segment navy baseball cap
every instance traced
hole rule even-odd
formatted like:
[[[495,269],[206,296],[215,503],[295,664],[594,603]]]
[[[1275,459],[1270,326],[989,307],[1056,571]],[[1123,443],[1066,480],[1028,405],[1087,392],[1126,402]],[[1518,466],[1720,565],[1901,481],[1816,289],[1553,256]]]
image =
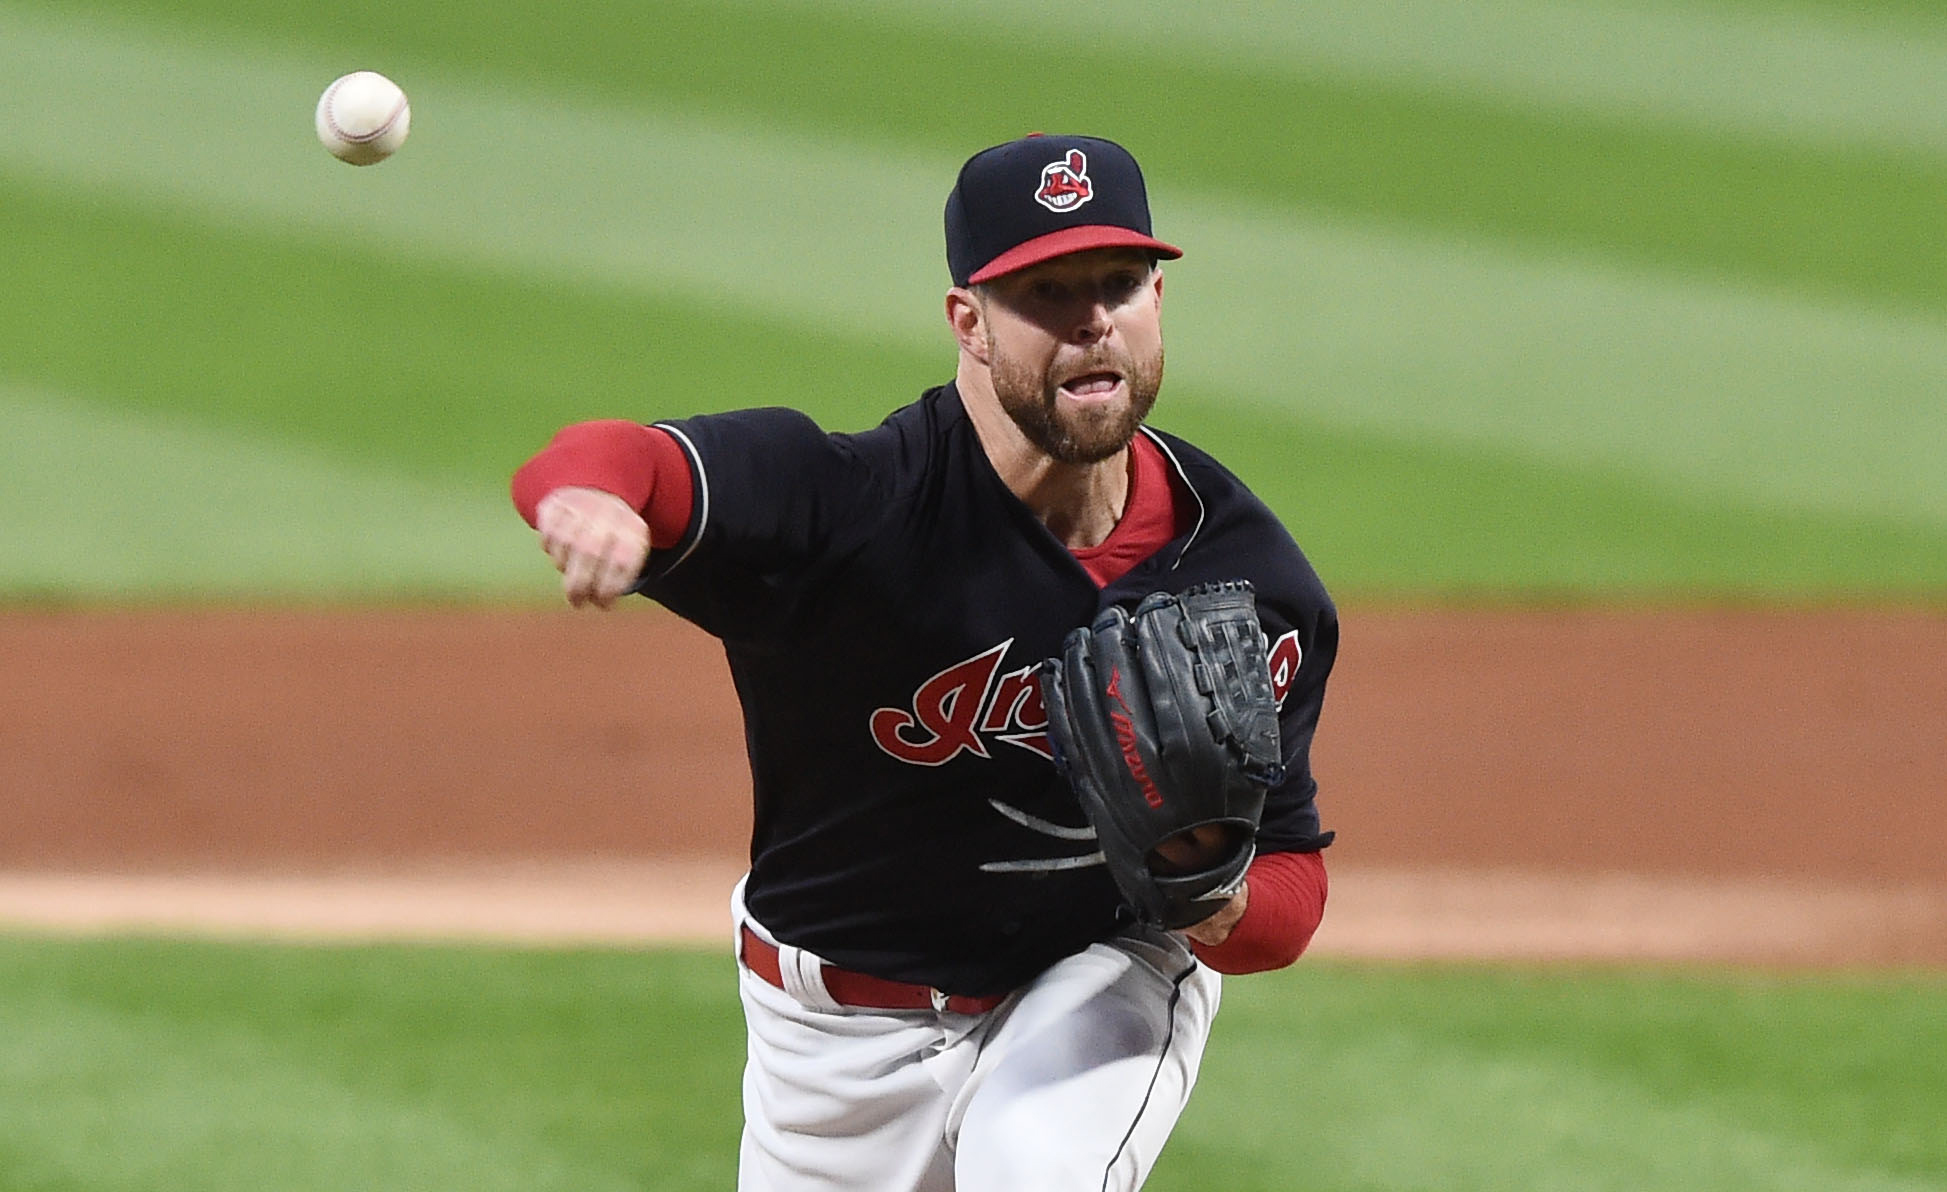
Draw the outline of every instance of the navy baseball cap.
[[[1113,141],[1091,137],[1036,134],[978,152],[963,165],[945,208],[946,248],[953,283],[960,286],[978,284],[1068,253],[1108,247],[1136,247],[1164,260],[1180,258],[1182,251],[1153,237],[1144,179],[1132,154]]]

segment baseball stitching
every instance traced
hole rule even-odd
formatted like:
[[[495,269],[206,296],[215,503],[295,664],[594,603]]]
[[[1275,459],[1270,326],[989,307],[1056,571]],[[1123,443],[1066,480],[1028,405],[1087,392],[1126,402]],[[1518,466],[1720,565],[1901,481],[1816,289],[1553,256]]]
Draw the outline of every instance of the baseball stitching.
[[[403,95],[391,113],[382,124],[370,132],[363,134],[351,134],[342,129],[336,120],[334,100],[336,92],[347,79],[341,78],[334,81],[327,90],[324,103],[326,121],[333,134],[350,143],[367,143],[385,134],[395,123],[408,106],[408,100]]]

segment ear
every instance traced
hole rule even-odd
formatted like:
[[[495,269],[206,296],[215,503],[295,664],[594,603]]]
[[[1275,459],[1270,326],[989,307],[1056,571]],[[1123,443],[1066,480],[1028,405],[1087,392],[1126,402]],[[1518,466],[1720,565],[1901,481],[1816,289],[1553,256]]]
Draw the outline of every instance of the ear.
[[[984,306],[978,296],[968,289],[955,287],[948,291],[945,302],[946,317],[961,351],[983,364],[988,364]]]

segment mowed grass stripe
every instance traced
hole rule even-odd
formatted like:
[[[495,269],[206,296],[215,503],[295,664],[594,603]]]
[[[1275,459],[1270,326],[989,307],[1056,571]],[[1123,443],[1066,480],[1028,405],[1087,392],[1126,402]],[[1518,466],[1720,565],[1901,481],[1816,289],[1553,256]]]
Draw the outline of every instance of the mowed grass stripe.
[[[1184,241],[1198,246],[1195,267],[1177,268],[1170,311],[1172,366],[1201,386],[1293,407],[1329,423],[1493,449],[1510,447],[1556,463],[1634,470],[1691,488],[1780,508],[1912,517],[1947,526],[1947,473],[1932,446],[1947,439],[1947,322],[1888,316],[1793,295],[1609,267],[1588,260],[1527,258],[1449,238],[1354,226],[1300,225],[1248,211],[1221,217],[1207,206],[1191,208]]]
[[[862,429],[951,370],[948,345],[899,345],[673,298],[605,292],[199,226],[133,206],[0,183],[11,235],[1,235],[0,356],[30,402],[15,438],[79,470],[27,460],[10,491],[43,530],[0,540],[0,587],[32,590],[54,578],[68,594],[207,590],[215,552],[225,591],[302,589],[311,568],[363,560],[330,581],[332,590],[397,590],[398,584],[489,581],[540,600],[553,592],[542,562],[524,538],[509,555],[498,534],[522,534],[504,497],[506,475],[563,423],[589,417],[657,418],[762,401],[791,400],[833,429]],[[1947,591],[1947,531],[1923,520],[1780,512],[1632,472],[1539,463],[1516,452],[1341,428],[1172,380],[1156,421],[1217,451],[1285,517],[1341,596],[1611,592],[1639,599],[1676,591],[1765,597]],[[210,490],[250,484],[224,476],[231,468],[266,482],[285,458],[304,476],[330,475],[322,508],[278,494],[234,502],[229,517],[256,510],[273,530],[227,534],[219,547],[176,543],[208,523]],[[212,455],[130,446],[106,475],[88,454],[98,420],[198,442]],[[363,554],[293,554],[313,528]],[[416,535],[442,554],[429,579],[410,546]],[[61,411],[52,430],[30,416],[47,404]],[[125,494],[136,489],[151,497],[132,514]],[[63,544],[48,558],[38,536]]]
[[[1789,978],[1754,975],[1422,967],[1406,973],[1308,962],[1288,972],[1226,983],[1224,1008],[1205,1063],[1214,1076],[1201,1083],[1157,1176],[1191,1186],[1223,1186],[1276,1171],[1271,1187],[1439,1188],[1470,1192],[1517,1188],[1649,1190],[1843,1189],[1907,1192],[1936,1187],[1947,1162],[1940,1073],[1911,1070],[1911,1048],[1944,1041],[1938,980]],[[1308,1126],[1297,1137],[1265,1131],[1257,1108],[1289,1101],[1302,1088]]]
[[[1947,237],[1938,236],[1939,195],[1947,188],[1947,158],[1937,152],[1771,136],[1662,115],[1635,102],[1600,110],[1402,70],[1374,73],[1354,54],[1327,69],[1306,56],[1287,66],[1257,56],[1183,55],[1157,41],[1118,42],[1117,25],[1189,20],[1180,4],[1065,7],[1034,15],[1036,26],[1074,10],[1105,15],[1050,57],[1023,53],[1014,25],[954,23],[950,31],[926,11],[751,0],[667,0],[648,10],[631,0],[587,0],[567,16],[549,0],[500,0],[490,7],[437,5],[425,0],[347,0],[325,9],[301,0],[90,0],[14,8],[17,13],[138,15],[140,27],[180,27],[196,41],[303,47],[328,75],[355,61],[422,78],[491,72],[504,83],[631,107],[696,112],[814,143],[845,136],[928,159],[1040,128],[1109,132],[1138,147],[1157,184],[1283,208],[1318,209],[1636,263],[1739,277],[1881,305],[1922,306],[1947,316]],[[1832,20],[1813,21],[1829,37],[1857,27],[1868,45],[1903,44],[1913,24],[1923,47],[1942,44],[1941,23]],[[1643,46],[1640,40],[1618,47],[1616,70],[1650,88],[1664,58],[1687,54],[1685,44]],[[1878,104],[1927,103],[1883,82],[1889,64],[1871,61],[1840,85]],[[1733,21],[1798,27],[1802,6],[1776,3],[1729,10]],[[1342,3],[1331,11],[1357,29],[1386,28]],[[1383,35],[1433,52],[1409,25]],[[1801,80],[1780,69],[1772,90],[1790,92]]]
[[[141,1188],[484,1187],[725,1187],[734,1163],[741,1039],[731,966],[723,953],[295,946],[1,937],[1,1076],[37,1111],[0,1118],[0,1156],[58,1186],[105,1192]],[[1947,1171],[1947,1086],[1938,1067],[1911,1062],[1947,1045],[1937,976],[1790,977],[1747,973],[1363,966],[1308,961],[1292,970],[1229,982],[1198,1090],[1151,1184],[1158,1188],[1291,1189],[1447,1188],[1467,1192],[1522,1188],[1919,1192]],[[1266,1129],[1297,1114],[1304,1129]]]
[[[1310,1111],[1310,1161],[1351,1188],[1439,1188],[1462,1192],[1497,1192],[1509,1188],[1692,1192],[1702,1189],[1764,1189],[1768,1192],[1931,1192],[1939,1186],[1930,1180],[1846,1167],[1841,1157],[1826,1155],[1820,1140],[1765,1130],[1695,1099],[1673,1103],[1659,1090],[1640,1086],[1629,1074],[1589,1067],[1579,1048],[1542,1045],[1496,1055],[1416,1033],[1363,1037],[1335,1049],[1326,1060],[1309,1054],[1290,1058],[1308,1088],[1327,1085],[1351,1099]],[[1259,1170],[1279,1152],[1252,1139],[1263,1130],[1239,1106],[1237,1115],[1212,1120],[1194,1100],[1190,1112],[1229,1142],[1218,1156],[1183,1166],[1213,1186],[1232,1187],[1233,1172]],[[1261,1061],[1251,1088],[1273,1105],[1295,1073]],[[1310,1187],[1309,1176],[1289,1175]]]
[[[1193,6],[1147,0],[1102,0],[1051,6],[1032,0],[986,0],[982,21],[1141,56],[1159,53],[1227,70],[1241,67],[1296,78],[1321,76],[1500,97],[1523,106],[1580,115],[1617,113],[1784,141],[1947,155],[1947,27],[1911,21],[1894,28],[1777,5],[1743,11],[1662,0],[1629,3],[1544,0],[1281,0],[1206,0]],[[742,9],[833,7],[954,35],[965,29],[964,15],[926,0],[727,0]]]
[[[85,1189],[89,1192],[371,1189],[691,1189],[719,1185],[735,1163],[736,997],[721,959],[672,955],[657,965],[625,954],[570,956],[432,949],[381,951],[0,938],[6,978],[0,986],[0,1076],[14,1101],[0,1118],[0,1186]]]
[[[1725,499],[1625,471],[1540,463],[1514,452],[1461,447],[1335,429],[1297,416],[1273,422],[1222,397],[1176,388],[1157,409],[1157,425],[1192,435],[1245,477],[1282,516],[1340,598],[1351,601],[1552,599],[1664,601],[1697,599],[1918,598],[1938,602],[1947,590],[1947,529],[1907,519],[1788,512]]]
[[[550,592],[548,564],[506,502],[504,486],[437,482],[375,464],[352,464],[283,440],[240,429],[207,428],[0,383],[0,507],[8,511],[9,529],[0,552],[0,592],[49,599],[383,595],[475,597],[512,591]]]
[[[51,1000],[12,1007],[0,1018],[10,1037],[34,1043],[7,1050],[0,1065],[14,1106],[0,1117],[0,1154],[8,1157],[0,1188],[114,1190],[192,1188],[205,1192],[318,1192],[356,1188],[623,1191],[640,1185],[529,1138],[512,1137],[492,1122],[467,1122],[428,1098],[379,1091],[353,1073],[333,1073],[305,1058],[281,1054],[277,1041],[250,1030],[160,1022],[145,1014],[115,1014],[69,1000]]]
[[[1513,447],[1553,461],[1591,461],[1783,507],[1947,519],[1947,479],[1919,456],[1919,444],[1947,439],[1947,412],[1930,398],[1947,378],[1947,325],[1787,295],[1508,253],[1456,238],[1324,221],[1157,188],[1165,228],[1196,251],[1176,291],[1216,278],[1171,314],[1178,381],[1306,413],[1335,425]],[[851,335],[920,345],[940,342],[937,207],[954,160],[887,154],[867,143],[817,144],[752,128],[575,104],[559,97],[518,98],[477,83],[425,80],[413,157],[361,173],[329,161],[297,129],[316,83],[291,61],[197,46],[160,34],[148,40],[35,18],[8,28],[0,161],[6,168],[168,204],[279,234],[358,237],[359,243],[586,285],[688,293]],[[181,170],[168,134],[174,109],[233,113],[198,170]],[[88,77],[118,77],[114,92],[76,85],[72,62],[93,57]],[[46,103],[58,127],[23,132],[31,106]]]

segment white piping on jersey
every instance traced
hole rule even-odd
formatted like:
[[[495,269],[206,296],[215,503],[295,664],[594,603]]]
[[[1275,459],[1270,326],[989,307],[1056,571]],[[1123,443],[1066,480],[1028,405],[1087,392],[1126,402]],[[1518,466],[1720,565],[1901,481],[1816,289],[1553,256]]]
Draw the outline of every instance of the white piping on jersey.
[[[696,532],[687,550],[665,569],[661,573],[667,575],[683,563],[694,551],[702,540],[709,516],[709,486],[706,472],[698,450],[688,436],[677,427],[664,423],[656,423],[656,427],[674,436],[684,448],[691,459],[696,478],[696,499],[699,511]]]
[[[1179,460],[1160,436],[1146,426],[1139,426],[1139,430],[1161,450],[1178,476],[1197,503],[1198,512],[1196,521],[1171,567],[1172,571],[1179,565],[1194,539],[1200,531],[1206,516],[1206,507],[1200,494],[1185,472]]]
[[[1032,815],[999,800],[989,798],[990,805],[1007,818],[1031,830],[1057,839],[1076,840],[1093,840],[1097,838],[1096,829],[1087,826],[1076,828],[1059,825]]]
[[[1097,851],[1089,854],[1065,857],[984,862],[979,867],[981,871],[991,873],[1052,871],[1082,868],[1105,863],[1104,853]],[[1094,840],[1098,836],[1093,827],[1067,827],[1032,815],[999,800],[990,798],[987,802],[997,811],[1010,820],[1039,834],[1062,840]]]
[[[1011,872],[1052,871],[1082,868],[1106,863],[1104,854],[1099,851],[1082,856],[1058,858],[987,862],[978,867],[984,872]]]

